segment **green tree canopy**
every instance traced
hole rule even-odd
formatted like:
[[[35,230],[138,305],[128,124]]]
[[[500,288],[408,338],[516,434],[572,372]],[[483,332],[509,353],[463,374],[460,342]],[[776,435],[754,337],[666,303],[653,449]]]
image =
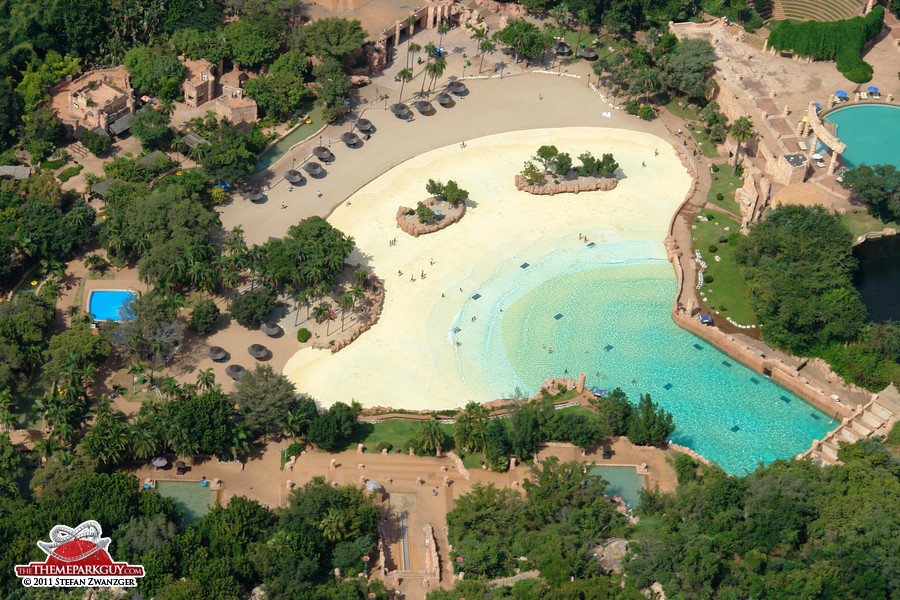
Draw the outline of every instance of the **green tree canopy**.
[[[843,173],[844,184],[867,205],[870,214],[884,221],[900,219],[900,173],[894,165],[877,165],[871,166],[863,164],[856,168],[849,169]]]
[[[308,59],[301,51],[294,49],[276,58],[267,74],[247,81],[245,88],[248,95],[255,100],[268,116],[280,121],[284,121],[297,114],[302,108],[304,100],[310,96],[311,92],[305,83],[311,71]]]
[[[299,42],[309,53],[323,60],[334,59],[340,62],[348,55],[362,46],[368,34],[362,27],[360,20],[349,20],[337,17],[327,17],[315,21],[300,30]]]
[[[155,96],[164,99],[173,99],[179,94],[179,87],[187,71],[186,67],[177,57],[160,47],[138,46],[128,51],[125,55],[124,64],[129,73],[132,86],[138,94]]]
[[[276,294],[271,290],[264,287],[259,287],[253,290],[238,294],[232,299],[229,305],[229,313],[237,322],[248,327],[257,327],[265,318],[272,309],[274,305]]]
[[[152,109],[148,104],[141,109],[137,111],[131,125],[131,131],[141,142],[143,148],[148,151],[157,150],[167,147],[174,137],[174,132],[169,126],[170,118],[164,111]]]
[[[254,438],[275,431],[277,425],[291,410],[297,402],[297,395],[294,385],[284,375],[274,372],[271,366],[257,364],[255,368],[247,370],[231,395],[231,399],[238,408],[243,426],[249,431]]]
[[[227,41],[230,57],[240,68],[256,71],[263,65],[272,62],[283,43],[283,36],[285,28],[285,22],[279,17],[259,11],[254,11],[225,26],[224,31],[224,36]]]

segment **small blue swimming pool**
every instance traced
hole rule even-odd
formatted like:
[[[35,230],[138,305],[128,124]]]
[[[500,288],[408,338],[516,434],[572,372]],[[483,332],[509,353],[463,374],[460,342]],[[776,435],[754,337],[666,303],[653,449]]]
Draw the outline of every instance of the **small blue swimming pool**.
[[[103,321],[110,320],[117,321],[121,320],[120,312],[122,308],[131,298],[136,296],[135,292],[127,290],[95,290],[90,293],[88,311],[93,317],[95,321]]]
[[[589,475],[599,476],[606,480],[609,484],[603,494],[610,496],[618,495],[622,497],[629,509],[636,507],[640,501],[640,490],[645,488],[645,477],[637,474],[637,468],[632,466],[595,465],[589,469]]]

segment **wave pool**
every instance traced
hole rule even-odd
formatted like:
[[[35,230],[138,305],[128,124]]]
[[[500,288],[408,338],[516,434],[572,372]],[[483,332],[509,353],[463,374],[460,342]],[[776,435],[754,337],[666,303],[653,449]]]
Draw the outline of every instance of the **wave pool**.
[[[842,156],[848,166],[857,167],[864,163],[868,165],[885,164],[892,164],[900,170],[900,107],[880,104],[862,104],[838,109],[828,114],[824,119],[836,125],[836,134],[847,147]]]
[[[676,287],[673,271],[659,242],[628,241],[587,245],[569,240],[542,240],[521,254],[501,264],[465,302],[448,335],[455,348],[457,370],[470,389],[490,388],[499,397],[508,397],[517,390],[532,396],[544,380],[550,376],[587,374],[587,387],[622,388],[635,403],[644,392],[673,414],[677,428],[671,440],[691,448],[735,475],[755,469],[759,465],[807,451],[812,441],[837,426],[831,417],[763,376],[747,368],[673,322],[669,314]]]

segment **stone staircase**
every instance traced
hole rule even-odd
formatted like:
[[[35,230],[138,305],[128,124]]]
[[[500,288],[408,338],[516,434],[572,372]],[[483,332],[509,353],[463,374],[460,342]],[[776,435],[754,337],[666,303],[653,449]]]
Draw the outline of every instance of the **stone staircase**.
[[[851,417],[845,418],[838,427],[825,436],[822,440],[815,440],[810,449],[799,458],[808,458],[821,466],[839,464],[837,453],[841,442],[852,444],[875,435],[885,435],[900,416],[892,410],[879,401],[879,395],[875,395],[868,404]]]

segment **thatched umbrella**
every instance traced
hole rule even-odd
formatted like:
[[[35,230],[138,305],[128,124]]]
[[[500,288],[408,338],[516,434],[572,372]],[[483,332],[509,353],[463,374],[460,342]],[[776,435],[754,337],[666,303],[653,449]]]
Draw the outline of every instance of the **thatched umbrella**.
[[[168,460],[163,456],[159,456],[151,459],[151,464],[158,469],[164,467],[168,464]]]
[[[409,107],[407,105],[400,103],[396,103],[391,106],[391,112],[399,118],[406,118],[410,113]]]
[[[585,46],[579,51],[579,55],[583,58],[590,61],[594,61],[598,58],[598,54],[594,48]]]
[[[239,380],[244,376],[245,369],[242,365],[232,364],[227,367],[225,371],[227,376],[231,377],[232,379]]]
[[[292,170],[288,170],[284,175],[284,177],[289,183],[293,184],[298,185],[304,182],[305,178],[300,171]]]
[[[421,114],[425,115],[429,115],[434,114],[435,110],[433,106],[430,102],[424,100],[420,100],[415,102],[415,107]]]
[[[360,139],[358,135],[354,133],[350,132],[346,132],[341,135],[341,139],[347,146],[352,148],[356,146],[360,143]]]
[[[447,88],[451,93],[458,93],[466,90],[467,89],[465,85],[462,81],[455,80],[448,83]]]
[[[227,355],[227,351],[223,348],[219,346],[213,346],[208,349],[206,355],[211,359],[215,361],[223,360]]]
[[[303,167],[304,170],[312,176],[315,177],[322,175],[324,173],[324,169],[319,163],[315,162],[307,162]]]
[[[269,352],[268,348],[263,345],[259,344],[253,344],[248,347],[248,353],[253,357],[257,359],[261,359],[268,356]]]
[[[327,147],[319,146],[314,148],[312,152],[315,157],[321,160],[329,160],[332,156],[331,151]]]
[[[447,93],[442,92],[436,95],[435,98],[436,101],[443,106],[451,106],[454,102],[453,98]]]
[[[261,324],[260,328],[262,332],[271,337],[277,336],[282,332],[282,328],[276,323],[271,321],[266,321]]]
[[[356,126],[358,130],[365,133],[373,130],[374,128],[373,124],[369,120],[364,118],[361,118],[357,120]]]
[[[261,191],[257,190],[252,190],[246,193],[245,192],[245,196],[249,201],[255,202],[264,199],[265,195]]]
[[[562,42],[557,44],[556,49],[556,53],[561,56],[569,56],[572,52],[571,47],[567,44]]]

